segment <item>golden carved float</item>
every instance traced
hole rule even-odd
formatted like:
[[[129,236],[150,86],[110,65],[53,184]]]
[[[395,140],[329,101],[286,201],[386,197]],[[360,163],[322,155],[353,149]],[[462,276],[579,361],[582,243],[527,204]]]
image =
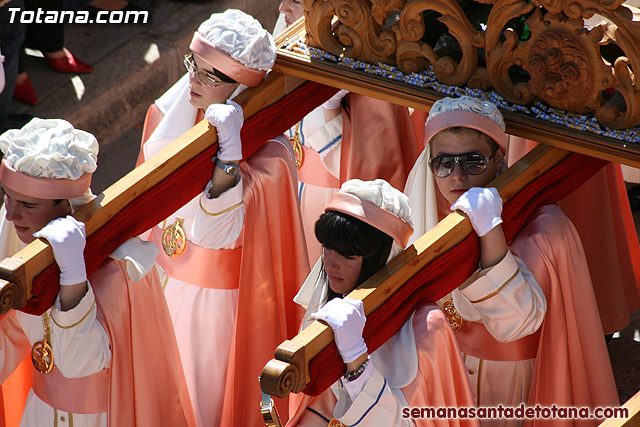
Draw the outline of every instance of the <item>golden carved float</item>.
[[[640,98],[632,70],[640,70],[640,23],[634,20],[632,9],[621,1],[565,0],[487,0],[480,2],[467,1],[464,10],[456,0],[305,0],[307,43],[337,56],[344,56],[375,64],[379,62],[396,66],[403,73],[419,72],[431,67],[442,84],[483,89],[492,88],[509,102],[521,105],[541,101],[555,108],[581,114],[593,114],[601,125],[614,129],[625,129],[640,125]],[[433,37],[433,22],[439,23],[457,48],[456,55],[449,55],[427,41]],[[484,22],[468,18],[468,6],[487,7]],[[429,25],[425,25],[426,17],[430,17]]]

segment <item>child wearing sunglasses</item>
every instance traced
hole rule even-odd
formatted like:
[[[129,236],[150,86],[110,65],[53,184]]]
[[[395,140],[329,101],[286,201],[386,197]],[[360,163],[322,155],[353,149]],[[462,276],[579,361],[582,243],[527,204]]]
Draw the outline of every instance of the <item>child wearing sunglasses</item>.
[[[411,172],[405,192],[409,196],[416,226],[414,241],[429,228],[428,222],[440,219],[452,210],[459,210],[467,214],[479,238],[481,253],[478,270],[466,281],[438,303],[448,315],[461,349],[477,405],[515,407],[522,405],[595,406],[618,406],[618,398],[585,256],[578,234],[569,220],[555,204],[540,208],[533,219],[510,242],[506,241],[501,224],[502,201],[496,189],[486,186],[506,168],[504,156],[507,139],[502,115],[492,103],[470,97],[442,99],[434,103],[425,126],[425,141],[428,145]],[[482,425],[522,425],[524,420],[482,420]],[[436,210],[436,198],[446,201],[447,210]],[[580,343],[589,342],[588,349]]]

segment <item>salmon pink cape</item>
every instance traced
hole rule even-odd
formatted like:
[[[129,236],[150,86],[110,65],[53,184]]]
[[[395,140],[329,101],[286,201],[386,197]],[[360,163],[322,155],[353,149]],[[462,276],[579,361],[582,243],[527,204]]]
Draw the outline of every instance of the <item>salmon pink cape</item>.
[[[144,426],[149,425],[196,426],[186,384],[179,361],[180,357],[173,333],[173,328],[160,283],[154,270],[137,283],[130,280],[122,263],[109,259],[90,278],[99,308],[98,317],[110,338],[112,355],[109,394],[109,426]],[[126,285],[122,286],[122,279],[126,277]],[[113,292],[119,288],[125,292]]]
[[[300,214],[297,200],[295,167],[290,160],[289,151],[279,142],[271,141],[258,150],[254,155],[241,165],[244,187],[245,218],[242,237],[242,255],[237,312],[229,361],[221,424],[227,426],[261,426],[265,424],[260,415],[258,404],[261,399],[258,377],[264,366],[273,356],[274,349],[282,342],[296,335],[301,316],[293,299],[309,270]],[[280,415],[287,415],[286,402],[278,402]]]
[[[575,226],[580,236],[586,254],[597,303],[605,334],[610,334],[624,329],[629,323],[630,315],[640,307],[640,248],[620,165],[611,162],[583,185],[558,204]],[[510,164],[535,147],[537,142],[511,137],[508,154]]]
[[[404,188],[407,177],[417,157],[417,152],[414,141],[415,132],[406,108],[383,101],[350,92],[348,97],[347,114],[343,114],[343,135],[340,159],[340,171],[339,182],[343,183],[350,179],[373,180],[380,178],[384,179],[395,188]]]
[[[196,426],[175,340],[169,312],[155,270],[137,283],[130,280],[123,263],[110,259],[89,277],[96,297],[98,318],[109,336],[112,356],[108,385],[108,426],[142,426],[153,425]],[[6,351],[4,356],[9,358],[2,372],[10,372],[32,349],[19,326],[8,322],[9,317],[4,317],[0,322],[2,333],[15,337],[16,345],[11,346],[11,352]],[[71,389],[69,396],[74,395]]]
[[[5,362],[4,368],[0,373],[0,379],[5,378],[8,372],[13,372],[0,384],[0,426],[7,427],[18,427],[21,421],[28,394],[32,387],[33,365],[30,357],[31,345],[19,326],[15,326],[11,325],[7,315],[0,316],[0,333],[8,337],[13,344],[13,352],[4,352]]]
[[[139,282],[131,282],[122,263],[109,259],[90,278],[99,308],[99,319],[110,338],[112,359],[109,393],[109,426],[182,425],[195,426],[189,394],[179,361],[180,357],[173,333],[173,327],[161,286],[154,270]],[[122,281],[126,277],[126,286],[120,287],[124,292],[114,292],[118,287],[114,284]]]
[[[512,252],[522,259],[543,290],[547,301],[547,310],[544,321],[539,331],[539,338],[533,376],[528,398],[529,407],[537,404],[548,407],[552,405],[595,408],[619,406],[619,400],[594,294],[591,292],[590,273],[578,234],[568,218],[562,213],[557,205],[547,205],[538,210],[535,217],[518,234],[510,244]],[[537,419],[525,421],[525,425],[542,426],[571,425],[597,425],[603,420],[566,421]]]

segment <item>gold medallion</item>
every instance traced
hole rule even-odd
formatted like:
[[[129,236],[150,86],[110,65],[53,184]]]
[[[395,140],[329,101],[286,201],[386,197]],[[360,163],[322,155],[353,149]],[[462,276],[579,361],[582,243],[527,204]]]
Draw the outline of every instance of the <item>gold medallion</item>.
[[[35,343],[32,347],[31,354],[32,362],[36,370],[42,374],[46,374],[52,371],[54,364],[53,352],[51,347],[48,342],[50,339],[49,312],[47,311],[42,316],[42,320],[44,332],[42,340]]]
[[[183,253],[186,247],[186,237],[182,225],[185,219],[176,218],[175,223],[165,228],[162,237],[162,244],[164,252],[170,257],[178,257]]]
[[[36,370],[42,374],[46,374],[52,371],[54,365],[53,354],[52,349],[45,339],[42,340],[35,343],[34,344],[31,351],[31,356],[33,364]]]
[[[461,328],[463,321],[462,317],[460,316],[455,307],[452,300],[448,300],[442,305],[442,309],[446,315],[454,333],[457,333]]]
[[[297,123],[295,127],[295,133],[293,137],[289,138],[293,147],[294,152],[296,161],[296,166],[299,170],[303,161],[303,151],[301,143],[299,141],[299,131],[300,123]]]
[[[328,424],[328,427],[346,427],[345,425],[336,419],[334,418],[332,418]]]

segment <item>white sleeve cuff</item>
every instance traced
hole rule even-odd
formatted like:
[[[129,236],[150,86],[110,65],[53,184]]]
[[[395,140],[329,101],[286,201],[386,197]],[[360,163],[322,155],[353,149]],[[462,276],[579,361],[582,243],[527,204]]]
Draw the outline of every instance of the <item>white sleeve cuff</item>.
[[[325,124],[324,128],[325,130],[326,142],[332,141],[341,136],[342,136],[343,126],[343,121],[342,114],[340,114],[335,117]]]
[[[472,303],[463,295],[459,289],[454,289],[451,295],[453,303],[455,309],[462,319],[466,321],[477,322],[481,322],[481,315],[479,311],[475,309]]]
[[[363,371],[358,378],[352,381],[344,381],[344,385],[352,401],[355,400],[366,384],[372,374],[373,369],[370,365],[373,363],[370,360],[369,362]]]
[[[502,289],[518,272],[519,268],[514,256],[509,250],[503,259],[496,265],[480,271],[478,276],[474,282],[459,291],[470,303],[477,303],[485,301],[493,296],[497,295]]]
[[[380,372],[373,366],[367,369],[372,372],[357,397],[352,402],[348,390],[344,390],[340,395],[334,410],[334,417],[339,420],[344,424],[349,426],[362,425],[360,423],[380,400],[386,389],[388,388],[386,380]]]
[[[308,135],[305,135],[304,145],[320,153],[322,159],[328,150],[329,151],[333,150],[335,146],[340,145],[335,143],[337,139],[341,139],[343,127],[343,122],[342,115],[340,114]]]
[[[242,179],[241,175],[238,174],[235,184],[215,198],[209,198],[209,191],[212,186],[212,182],[209,181],[204,192],[200,198],[200,202],[203,209],[207,212],[214,215],[219,214],[226,210],[242,203],[243,192]]]
[[[191,227],[191,242],[201,247],[209,249],[229,249],[236,248],[235,244],[243,229],[245,213],[245,206],[243,202],[243,180],[240,176],[236,184],[215,198],[209,199],[208,195],[210,184],[206,188],[204,193],[197,197],[197,203]]]

